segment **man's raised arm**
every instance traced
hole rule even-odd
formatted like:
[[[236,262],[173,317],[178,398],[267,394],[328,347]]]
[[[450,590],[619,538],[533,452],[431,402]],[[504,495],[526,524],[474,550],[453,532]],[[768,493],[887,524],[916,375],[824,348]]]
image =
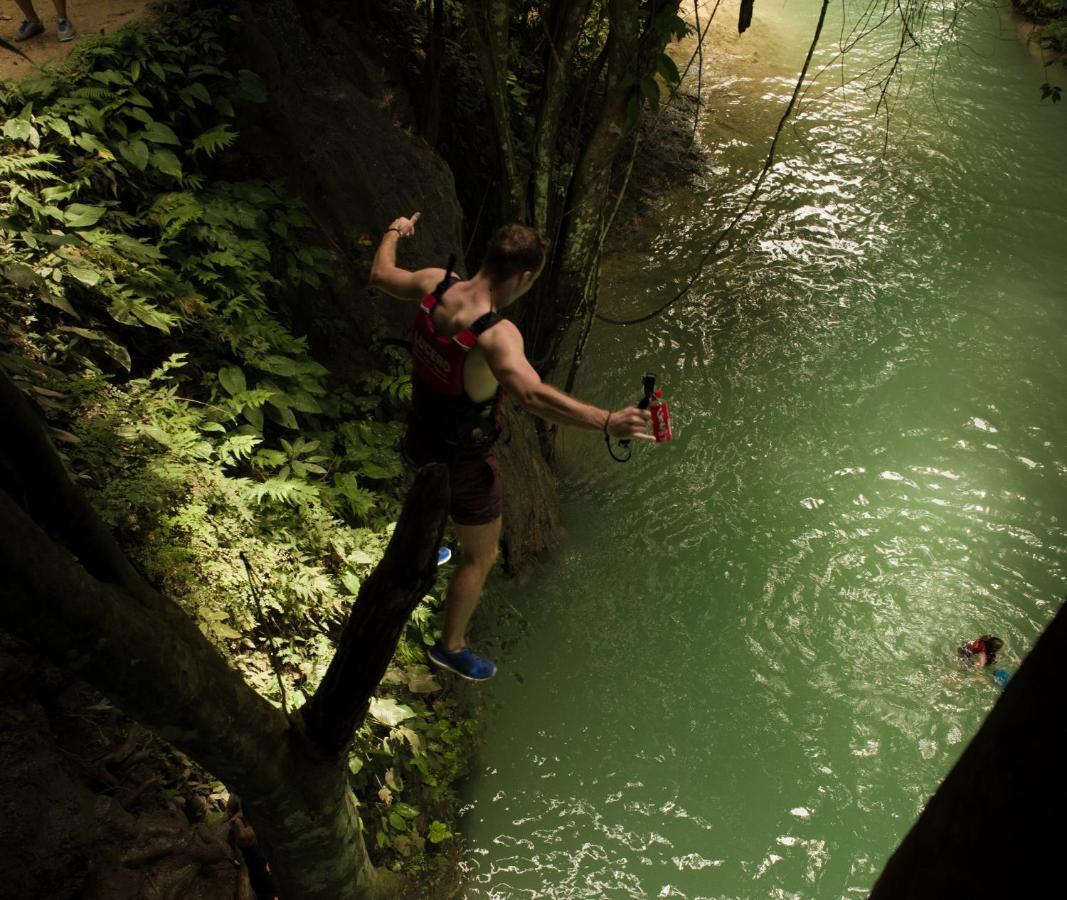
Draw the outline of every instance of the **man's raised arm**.
[[[648,411],[631,406],[613,412],[588,404],[544,382],[526,358],[521,333],[512,322],[505,320],[485,332],[478,343],[483,347],[490,370],[514,401],[528,411],[551,422],[592,430],[603,430],[612,437],[655,440],[649,432],[651,420]]]
[[[414,236],[415,225],[422,214],[415,212],[410,218],[400,217],[392,222],[383,235],[372,264],[369,281],[369,285],[399,299],[419,301],[437,285],[444,275],[444,270],[433,268],[411,271],[396,266],[396,251],[400,238]]]

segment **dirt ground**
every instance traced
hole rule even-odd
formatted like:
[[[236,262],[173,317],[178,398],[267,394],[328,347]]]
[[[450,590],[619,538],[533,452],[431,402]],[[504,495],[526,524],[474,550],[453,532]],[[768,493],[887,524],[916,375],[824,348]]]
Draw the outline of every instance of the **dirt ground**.
[[[61,43],[56,39],[56,15],[52,0],[34,0],[34,6],[45,27],[45,32],[27,41],[16,44],[30,59],[32,63],[0,47],[0,83],[19,79],[30,73],[35,66],[55,65],[62,62],[73,48],[86,38],[110,32],[129,21],[145,15],[146,0],[68,0],[67,13],[78,34],[73,41]],[[13,0],[0,0],[0,35],[13,44],[15,33],[22,21],[22,13]]]
[[[30,653],[25,647],[0,630],[0,899],[45,900],[75,897],[90,900],[252,900],[253,894],[223,811],[228,794],[204,772],[128,718],[94,690]]]

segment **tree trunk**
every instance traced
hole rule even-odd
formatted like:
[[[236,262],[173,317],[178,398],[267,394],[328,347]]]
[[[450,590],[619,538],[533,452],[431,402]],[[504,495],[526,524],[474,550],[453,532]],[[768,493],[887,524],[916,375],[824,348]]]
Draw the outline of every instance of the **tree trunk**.
[[[500,217],[502,222],[522,221],[525,217],[525,193],[512,132],[507,79],[511,9],[510,0],[465,0],[465,15],[478,43],[477,54],[487,98],[497,133],[502,184]]]
[[[553,173],[558,161],[557,144],[561,120],[566,104],[570,78],[570,64],[578,37],[589,13],[592,0],[576,0],[562,5],[562,11],[556,12],[561,4],[553,4],[554,26],[544,54],[544,63],[546,72],[544,93],[539,113],[533,148],[533,172],[530,188],[531,194],[532,224],[543,236],[549,233],[549,213],[554,186]]]
[[[979,730],[886,865],[870,896],[872,900],[895,900],[899,898],[945,898],[967,893],[983,896],[1036,897],[1047,896],[1058,877],[1056,861],[1063,845],[1063,812],[1067,805],[1067,779],[1061,754],[1067,742],[1064,706],[1067,683],[1067,609],[1061,608],[1006,688]]]
[[[634,61],[640,53],[641,18],[638,0],[611,0],[604,97],[593,129],[584,147],[568,193],[567,208],[560,232],[560,247],[549,283],[539,292],[539,302],[523,322],[528,325],[527,344],[531,358],[537,360],[540,371],[547,373],[555,369],[563,337],[587,298],[592,280],[589,275],[599,266],[600,234],[607,210],[611,207],[610,183],[613,164],[619,148],[633,123],[627,121],[628,102],[634,91],[633,80]]]
[[[427,3],[427,12],[429,33],[425,61],[422,74],[423,95],[420,101],[420,132],[430,146],[436,148],[439,139],[441,82],[440,78],[444,51],[443,29],[444,25],[444,0],[433,0]]]
[[[365,717],[369,700],[391,661],[403,629],[415,607],[433,586],[437,569],[437,555],[447,518],[449,482],[447,466],[436,464],[420,470],[383,559],[364,582],[342,634],[340,644],[317,691],[301,711],[315,746],[335,754],[346,750],[356,729]]]
[[[358,815],[340,760],[319,755],[291,721],[251,689],[180,610],[162,599],[149,609],[120,589],[97,581],[65,549],[54,542],[4,492],[0,494],[0,581],[5,587],[2,624],[41,653],[100,689],[127,713],[205,767],[243,798],[251,821],[274,854],[275,871],[286,898],[360,898],[374,895],[377,880],[363,844]]]
[[[652,11],[644,8],[640,0],[609,0],[610,29],[605,47],[604,95],[598,108],[596,120],[579,157],[558,226],[559,244],[552,268],[537,294],[537,302],[521,315],[529,354],[543,376],[555,370],[565,334],[591,298],[597,279],[605,228],[609,227],[615,200],[611,192],[613,169],[637,122],[631,105],[636,91],[635,80],[654,72],[655,60],[666,44],[658,31],[645,20]],[[668,0],[655,5],[655,15],[674,14],[679,4],[674,0]]]
[[[447,469],[429,466],[418,474],[381,567],[365,583],[330,674],[313,699],[307,727],[300,716],[287,717],[251,689],[176,605],[164,599],[137,575],[78,489],[73,485],[46,436],[33,434],[34,413],[13,383],[0,371],[0,414],[11,430],[0,452],[4,491],[0,489],[0,581],[4,594],[0,623],[42,653],[100,689],[128,713],[219,777],[231,789],[240,793],[257,832],[273,850],[276,872],[286,900],[354,900],[382,895],[382,880],[369,861],[343,752],[392,653],[406,618],[432,581],[447,499]],[[61,521],[64,502],[85,534],[74,532]],[[48,535],[30,513],[39,513],[55,537]]]

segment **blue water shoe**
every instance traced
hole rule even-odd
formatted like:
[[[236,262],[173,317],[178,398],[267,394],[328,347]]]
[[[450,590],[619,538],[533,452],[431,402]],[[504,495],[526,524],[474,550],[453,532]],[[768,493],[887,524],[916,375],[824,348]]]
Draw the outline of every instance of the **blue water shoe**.
[[[453,672],[466,680],[475,681],[484,681],[496,675],[497,667],[493,662],[478,656],[466,647],[454,652],[446,651],[438,640],[428,651],[429,660],[437,666]]]

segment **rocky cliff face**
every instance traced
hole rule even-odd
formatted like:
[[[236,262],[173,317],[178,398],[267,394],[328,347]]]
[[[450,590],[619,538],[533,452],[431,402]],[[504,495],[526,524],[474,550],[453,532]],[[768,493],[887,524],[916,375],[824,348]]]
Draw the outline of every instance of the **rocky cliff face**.
[[[328,292],[300,299],[298,313],[307,320],[308,329],[333,364],[342,368],[363,336],[360,321],[369,306],[391,318],[398,330],[408,322],[407,310],[387,298],[370,295],[365,283],[381,231],[398,215],[423,214],[415,239],[401,243],[401,264],[413,267],[444,266],[450,254],[461,249],[462,214],[449,168],[423,140],[414,134],[407,97],[393,84],[393,76],[364,51],[359,23],[341,3],[299,4],[290,0],[244,3],[234,32],[239,63],[257,73],[266,83],[269,101],[244,110],[241,155],[261,162],[270,175],[283,178],[310,207],[327,243],[339,257],[338,277]]]
[[[463,258],[463,216],[450,170],[432,148],[415,133],[413,109],[399,73],[367,51],[367,24],[358,5],[341,2],[298,3],[291,0],[241,3],[234,27],[235,51],[240,64],[258,74],[266,83],[270,102],[246,109],[242,126],[242,157],[257,161],[267,175],[283,178],[311,209],[327,243],[340,259],[336,278],[327,290],[294,297],[293,313],[299,328],[309,333],[319,359],[341,378],[359,364],[367,336],[364,320],[368,311],[385,316],[392,334],[404,337],[411,321],[412,309],[365,288],[379,234],[396,216],[422,212],[416,238],[401,242],[399,262],[406,267],[444,266],[452,253]],[[505,557],[509,571],[515,572],[558,541],[559,515],[553,479],[540,453],[530,416],[510,415],[512,440],[499,448],[505,483]]]

